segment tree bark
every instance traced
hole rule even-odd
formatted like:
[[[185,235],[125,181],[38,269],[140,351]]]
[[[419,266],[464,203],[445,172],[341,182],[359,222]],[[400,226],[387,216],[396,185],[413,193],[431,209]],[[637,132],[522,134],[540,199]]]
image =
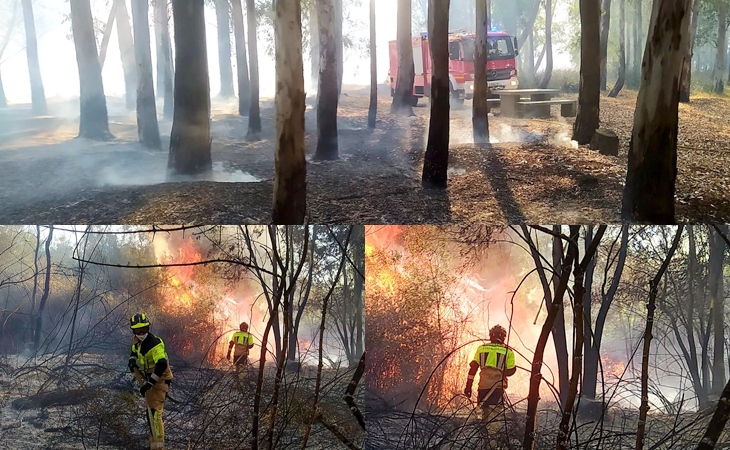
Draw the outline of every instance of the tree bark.
[[[149,0],[132,0],[132,12],[134,28],[135,58],[138,64],[137,117],[138,135],[140,143],[146,147],[154,149],[161,149],[161,144],[157,117],[150,45],[150,37],[148,16]]]
[[[716,45],[717,50],[713,78],[713,92],[721,95],[724,91],[724,86],[726,65],[727,45],[727,20],[728,6],[725,0],[720,0],[716,2],[718,9],[718,29]]]
[[[334,37],[336,45],[335,59],[336,63],[337,83],[337,88],[338,98],[342,91],[343,78],[344,72],[344,50],[343,27],[343,7],[342,0],[333,0],[334,4],[334,14],[335,12],[333,27]]]
[[[561,409],[565,406],[567,399],[569,384],[568,356],[564,308],[561,302],[561,306],[554,320],[552,335],[558,367],[558,386]],[[552,257],[553,274],[552,281],[554,294],[558,291],[562,273],[562,262],[564,257],[563,243],[561,237],[553,236]],[[557,234],[561,232],[561,226],[557,225],[553,227],[553,232]],[[549,309],[555,301],[554,295],[551,303],[546,299],[546,307]]]
[[[125,83],[125,93],[126,107],[130,110],[135,109],[137,85],[137,64],[135,58],[135,51],[133,39],[133,34],[127,9],[125,0],[114,0],[117,7],[117,29],[120,52],[124,75]]]
[[[317,104],[317,132],[318,136],[314,160],[338,160],[338,131],[337,127],[338,91],[338,73],[337,48],[339,44],[336,39],[336,0],[316,0],[320,44],[320,68]]]
[[[635,5],[636,5],[634,23],[634,38],[635,44],[634,49],[634,66],[637,74],[641,74],[642,68],[641,69],[644,49],[642,36],[643,20],[643,11],[642,0],[636,0]]]
[[[31,0],[21,0],[23,9],[23,13],[25,28],[27,61],[31,88],[32,106],[33,113],[37,115],[43,115],[47,113],[47,107],[40,68],[37,41],[32,4]]]
[[[710,229],[709,252],[709,263],[708,284],[713,321],[714,341],[712,373],[712,393],[717,395],[721,394],[726,381],[725,374],[725,348],[724,321],[725,317],[724,300],[723,271],[725,251],[725,244],[718,232]],[[723,234],[727,235],[727,225],[719,226]]]
[[[172,0],[173,9],[176,57],[174,114],[171,135],[168,168],[172,175],[184,174],[188,175],[204,173],[212,170],[210,124],[210,91],[208,65],[200,63],[207,61],[206,35],[203,0]]]
[[[223,98],[230,98],[234,95],[231,59],[230,22],[229,4],[228,0],[215,0],[215,7],[217,23],[219,65],[221,86],[219,95]]]
[[[256,12],[254,0],[246,0],[248,33],[249,66],[250,76],[250,91],[251,95],[250,100],[249,121],[248,125],[247,138],[251,140],[257,140],[262,128],[261,123],[259,97],[259,77],[258,60],[257,37],[257,27]],[[301,20],[299,20],[300,26],[301,29]]]
[[[80,84],[80,126],[79,137],[98,140],[107,140],[111,138],[108,126],[107,108],[93,27],[93,22],[89,0],[71,0],[71,18]]]
[[[475,8],[476,10],[476,30],[474,64],[474,94],[472,107],[473,140],[475,144],[487,144],[490,142],[488,117],[489,110],[487,100],[488,95],[487,74],[487,55],[486,48],[488,27],[487,29],[488,16],[486,0],[476,0]]]
[[[626,73],[626,54],[625,31],[625,27],[626,23],[625,18],[625,0],[620,0],[619,49],[619,70],[617,82],[609,94],[609,97],[614,98],[620,93],[625,83]]]
[[[546,63],[545,70],[539,83],[539,88],[546,89],[550,82],[553,70],[553,58],[552,35],[552,21],[553,17],[552,0],[545,0],[546,6],[545,42],[544,46],[546,53]]]
[[[623,196],[622,216],[625,220],[666,224],[674,222],[674,199],[677,171],[677,149],[679,82],[682,62],[688,33],[690,0],[683,0],[674,2],[654,2],[648,43],[644,57],[641,85],[638,97],[633,130],[628,159],[628,170]]]
[[[309,8],[309,19],[310,41],[310,54],[311,64],[310,85],[313,91],[314,90],[318,89],[320,66],[319,31],[316,5]]]
[[[370,64],[371,76],[370,97],[370,101],[368,113],[368,127],[372,129],[376,128],[378,93],[377,59],[376,42],[376,19],[375,0],[370,0]]]
[[[429,35],[432,65],[432,75],[430,104],[431,108],[428,141],[423,163],[422,184],[424,188],[446,188],[449,150],[450,112],[449,67],[448,32],[449,20],[448,22],[450,0],[429,0]]]
[[[273,210],[272,216],[274,224],[303,224],[306,212],[306,167],[304,143],[304,125],[305,99],[303,71],[301,15],[299,2],[276,1],[275,35],[276,57],[276,153]],[[256,108],[258,111],[258,93],[256,93]],[[257,80],[255,90],[259,91]],[[252,112],[254,107],[252,94]],[[249,33],[252,26],[249,22]]]
[[[248,116],[250,109],[251,93],[249,77],[249,71],[246,50],[246,43],[242,4],[240,0],[231,0],[236,48],[238,87],[239,103],[239,115],[244,116]]]
[[[400,113],[408,115],[414,115],[412,107],[413,97],[413,88],[415,76],[415,71],[411,36],[412,32],[411,27],[411,0],[397,0],[397,44],[398,62],[396,86],[391,107],[391,113]]]
[[[599,54],[594,50],[600,46],[599,28],[600,16],[600,10],[598,0],[580,0],[581,28],[581,66],[580,71],[581,77],[577,116],[574,125],[572,139],[583,145],[588,144],[599,126],[600,90],[600,65]]]
[[[699,20],[699,8],[701,4],[701,0],[692,0],[692,16],[690,28],[690,36],[687,45],[687,53],[683,61],[680,89],[680,102],[686,103],[690,102],[692,70],[692,63],[694,55],[695,44]]]
[[[155,27],[158,35],[157,50],[157,64],[158,90],[157,95],[164,97],[163,117],[166,119],[172,119],[174,112],[173,67],[172,48],[172,44],[169,31],[169,17],[167,5],[167,0],[155,0]]]
[[[600,78],[601,91],[607,90],[607,69],[608,41],[610,28],[611,8],[611,0],[601,0],[600,40],[600,60],[601,80]]]
[[[50,293],[51,267],[51,256],[50,249],[54,227],[52,224],[49,228],[49,233],[45,243],[46,269],[43,293],[40,300],[35,323],[35,331],[33,334],[34,350],[38,351],[41,341],[43,312]]]
[[[681,225],[676,233],[672,244],[662,265],[656,275],[650,283],[650,292],[647,307],[647,315],[645,331],[643,337],[641,385],[641,402],[635,450],[643,450],[646,424],[646,420],[648,409],[648,379],[650,348],[652,337],[652,332],[659,284],[679,244],[683,228]]]

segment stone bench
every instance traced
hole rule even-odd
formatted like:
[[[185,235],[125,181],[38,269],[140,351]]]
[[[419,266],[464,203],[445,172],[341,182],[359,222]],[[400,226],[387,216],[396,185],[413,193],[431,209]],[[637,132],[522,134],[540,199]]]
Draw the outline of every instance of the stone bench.
[[[517,102],[522,117],[545,118],[550,118],[550,106],[555,105],[561,105],[561,117],[576,117],[577,105],[577,100],[565,99],[552,99],[550,100],[537,101],[525,100],[521,100]]]

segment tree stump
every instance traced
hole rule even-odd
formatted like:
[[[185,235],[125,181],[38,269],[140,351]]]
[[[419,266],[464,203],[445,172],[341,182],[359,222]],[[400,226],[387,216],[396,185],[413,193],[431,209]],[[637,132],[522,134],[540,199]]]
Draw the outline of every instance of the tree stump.
[[[598,150],[602,155],[618,156],[619,143],[619,139],[615,132],[602,128],[596,129],[596,131],[591,141],[589,149]]]

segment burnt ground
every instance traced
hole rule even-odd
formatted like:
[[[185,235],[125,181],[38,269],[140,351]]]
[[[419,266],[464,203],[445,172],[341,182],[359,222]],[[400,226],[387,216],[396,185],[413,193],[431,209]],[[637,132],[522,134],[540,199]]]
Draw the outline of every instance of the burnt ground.
[[[366,125],[368,99],[366,88],[346,88],[341,100],[339,124],[341,159],[333,162],[310,161],[315,147],[316,113],[309,106],[306,115],[308,166],[308,209],[311,223],[434,223],[473,222],[496,225],[508,223],[581,223],[620,222],[621,197],[636,94],[628,90],[616,99],[602,98],[602,125],[617,132],[622,142],[619,157],[605,156],[570,143],[572,119],[527,120],[499,118],[499,109],[490,121],[491,134],[499,143],[482,147],[471,144],[471,104],[452,112],[452,122],[449,188],[445,191],[421,189],[420,176],[429,112],[428,103],[423,101],[412,118],[390,116],[389,97],[381,92],[377,130],[369,130]],[[260,141],[246,142],[247,118],[237,116],[234,102],[214,102],[212,127],[214,174],[202,180],[172,181],[165,179],[166,151],[147,151],[137,144],[135,116],[110,98],[110,128],[116,140],[104,144],[75,138],[78,119],[63,119],[77,114],[77,101],[54,103],[53,117],[31,118],[27,107],[15,106],[0,112],[0,223],[12,224],[61,223],[269,223],[274,171],[274,102],[262,101],[263,132]],[[689,105],[681,105],[677,218],[681,222],[730,222],[730,202],[726,194],[730,178],[730,98],[698,97]],[[170,123],[162,121],[163,148],[168,148]],[[252,175],[257,182],[220,182],[249,180]]]

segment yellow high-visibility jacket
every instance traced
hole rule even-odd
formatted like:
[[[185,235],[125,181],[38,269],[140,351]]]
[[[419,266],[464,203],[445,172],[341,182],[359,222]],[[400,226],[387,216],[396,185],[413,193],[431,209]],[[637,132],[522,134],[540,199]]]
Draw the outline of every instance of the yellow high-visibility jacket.
[[[131,354],[130,359],[136,360],[141,372],[147,376],[152,378],[156,381],[160,379],[165,380],[169,380],[173,378],[165,348],[164,343],[161,338],[149,333],[146,339],[141,342],[135,337],[131,347]]]
[[[229,347],[232,345],[234,346],[234,358],[238,358],[241,356],[248,355],[249,351],[254,345],[253,341],[253,337],[249,332],[239,331],[234,333],[230,340]]]
[[[488,343],[480,346],[476,352],[474,358],[470,364],[470,371],[469,373],[471,380],[478,369],[480,369],[480,377],[478,389],[492,389],[493,386],[501,387],[503,378],[512,375],[516,372],[515,359],[513,351],[503,344],[497,343]]]

